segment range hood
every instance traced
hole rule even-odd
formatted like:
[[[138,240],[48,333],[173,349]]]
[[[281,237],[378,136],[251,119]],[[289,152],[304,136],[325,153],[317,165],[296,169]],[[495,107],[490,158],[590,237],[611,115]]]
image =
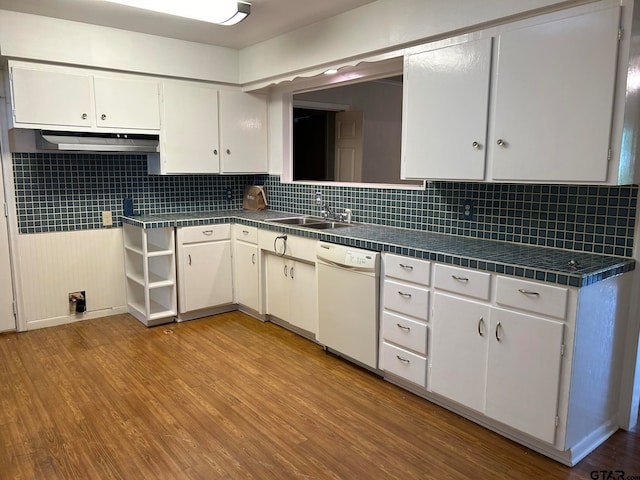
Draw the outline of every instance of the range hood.
[[[105,152],[128,152],[147,153],[159,151],[159,135],[134,134],[81,132],[71,132],[42,130],[36,133],[36,145],[38,149],[47,150]]]

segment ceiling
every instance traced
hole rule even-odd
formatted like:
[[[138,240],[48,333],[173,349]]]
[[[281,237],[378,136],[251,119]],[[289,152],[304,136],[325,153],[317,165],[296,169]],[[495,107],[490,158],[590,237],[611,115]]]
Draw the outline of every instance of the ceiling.
[[[237,26],[221,26],[155,13],[111,3],[101,0],[0,0],[0,9],[9,10],[75,21],[208,44],[236,48],[243,48],[293,30],[375,1],[376,0],[251,0],[251,15]]]

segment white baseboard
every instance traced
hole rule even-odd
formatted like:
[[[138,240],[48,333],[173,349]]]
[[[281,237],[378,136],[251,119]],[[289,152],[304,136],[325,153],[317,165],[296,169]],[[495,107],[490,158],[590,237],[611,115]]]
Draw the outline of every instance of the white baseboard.
[[[69,314],[69,315],[36,320],[27,323],[27,330],[32,330],[62,325],[79,321],[93,319],[108,316],[127,313],[128,311],[127,306],[125,305],[118,307],[114,307],[107,309],[85,312],[81,314]]]

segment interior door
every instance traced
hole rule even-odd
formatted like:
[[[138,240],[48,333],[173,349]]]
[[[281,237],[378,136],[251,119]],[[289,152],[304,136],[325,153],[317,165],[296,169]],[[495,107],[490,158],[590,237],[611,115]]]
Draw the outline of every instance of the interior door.
[[[336,181],[354,182],[360,182],[362,178],[363,131],[363,111],[345,111],[336,113],[336,144],[335,177]]]

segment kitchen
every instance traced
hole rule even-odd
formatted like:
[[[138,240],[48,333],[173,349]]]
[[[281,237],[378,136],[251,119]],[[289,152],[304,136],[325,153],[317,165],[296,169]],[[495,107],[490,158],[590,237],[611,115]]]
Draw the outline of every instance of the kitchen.
[[[252,175],[163,177],[147,176],[145,156],[126,158],[106,158],[98,156],[67,157],[68,168],[60,169],[60,159],[50,156],[42,158],[26,149],[14,149],[14,158],[8,158],[16,181],[5,182],[6,190],[15,189],[15,208],[9,208],[10,219],[21,232],[12,239],[19,258],[15,261],[21,330],[69,322],[76,317],[68,314],[65,298],[70,291],[87,290],[89,311],[83,318],[126,311],[125,291],[121,266],[124,262],[120,228],[101,228],[101,211],[110,210],[117,214],[124,194],[136,193],[136,207],[146,213],[170,213],[240,209],[242,186],[259,182],[265,184],[269,193],[270,209],[295,214],[318,213],[314,200],[316,186],[300,186],[286,182],[288,166],[274,159],[285,158],[285,136],[277,127],[285,121],[283,93],[276,88],[269,104],[269,176],[257,178]],[[2,56],[91,67],[248,85],[247,89],[258,89],[305,73],[311,75],[348,58],[370,57],[370,53],[433,37],[442,30],[448,32],[489,22],[494,18],[521,15],[525,11],[548,7],[555,2],[531,2],[515,7],[504,2],[492,11],[474,12],[472,8],[466,13],[470,18],[458,17],[444,8],[440,25],[413,25],[415,31],[404,33],[414,37],[380,46],[379,29],[363,30],[363,41],[342,44],[340,49],[317,48],[311,40],[316,25],[291,35],[291,39],[308,39],[309,55],[287,52],[301,41],[280,47],[275,40],[248,47],[238,55],[226,48],[183,43],[161,38],[153,38],[157,43],[139,41],[141,52],[109,55],[113,47],[148,38],[131,33],[7,12],[2,17]],[[570,204],[569,198],[578,196],[588,204],[607,198],[609,208],[635,200],[638,190],[612,186],[569,186],[548,188],[532,185],[464,184],[442,182],[422,190],[376,189],[361,187],[321,186],[320,191],[333,207],[352,208],[356,215],[369,212],[361,221],[404,227],[404,217],[419,225],[431,222],[433,212],[453,216],[451,207],[476,192],[479,198],[475,205],[477,213],[486,205],[498,205],[503,196],[531,198],[531,211],[543,211],[550,198]],[[57,216],[55,198],[39,198],[39,186],[50,192],[56,185],[47,185],[48,171],[58,170],[60,184],[79,185],[67,194],[78,196],[64,205],[68,210]],[[372,21],[393,14],[392,2],[375,2],[367,9],[358,11],[359,15],[371,14]],[[620,238],[622,251],[605,252],[632,258],[629,242],[638,237],[631,234]],[[397,205],[398,211],[388,218],[389,212],[370,207],[372,193],[376,201]],[[51,32],[51,43],[26,34],[29,31]],[[76,44],[69,31],[91,38],[89,44]],[[497,220],[478,225],[488,233],[501,221]],[[465,223],[453,218],[452,232],[463,231]],[[193,59],[199,53],[204,53],[211,63]],[[98,197],[103,191],[114,192],[109,199]],[[419,9],[422,2],[409,2],[409,7]],[[169,55],[169,51],[183,51],[185,55]],[[229,65],[228,69],[215,68],[218,64]],[[559,248],[570,248],[568,241]],[[623,218],[629,225],[634,219]]]

